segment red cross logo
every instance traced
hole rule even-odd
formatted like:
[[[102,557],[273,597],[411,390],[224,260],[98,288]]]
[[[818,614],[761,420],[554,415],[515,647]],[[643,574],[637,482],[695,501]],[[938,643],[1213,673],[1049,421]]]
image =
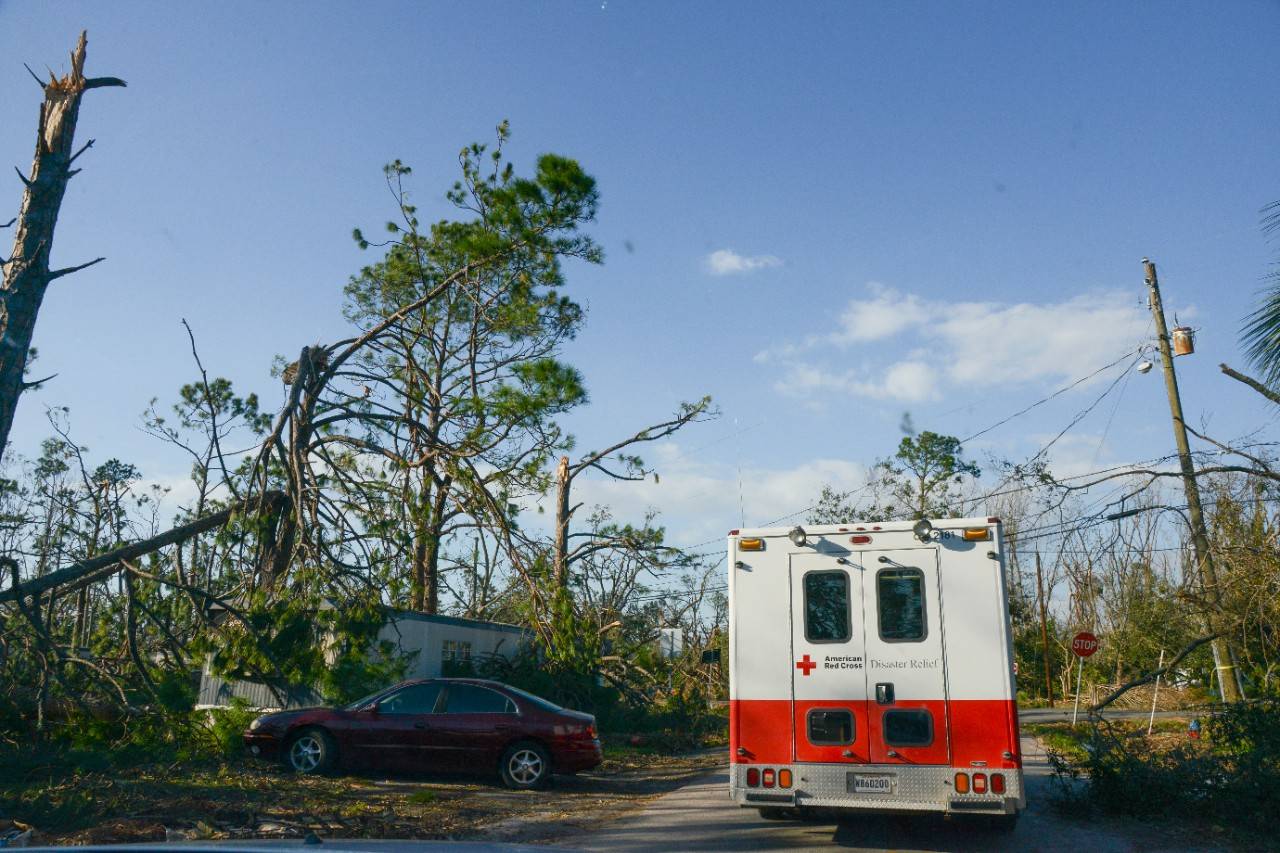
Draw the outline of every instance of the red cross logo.
[[[801,660],[796,663],[796,668],[802,670],[804,676],[809,676],[811,672],[818,664],[810,659],[810,656],[806,653]]]

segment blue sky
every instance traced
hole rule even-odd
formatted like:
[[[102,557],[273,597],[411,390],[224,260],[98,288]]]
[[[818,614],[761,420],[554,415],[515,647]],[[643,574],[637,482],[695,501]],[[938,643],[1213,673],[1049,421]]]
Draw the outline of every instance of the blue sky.
[[[1157,260],[1168,309],[1200,329],[1198,354],[1178,361],[1189,419],[1228,437],[1273,424],[1273,413],[1216,371],[1220,360],[1242,367],[1236,331],[1279,248],[1259,231],[1259,208],[1280,197],[1280,114],[1274,94],[1280,7],[1273,3],[1083,4],[1029,10],[1025,4],[645,4],[620,0],[534,4],[0,3],[0,152],[27,169],[40,94],[21,64],[61,71],[80,28],[89,29],[88,73],[123,76],[130,88],[89,93],[78,136],[98,139],[63,204],[54,261],[65,266],[105,254],[107,262],[54,285],[37,326],[38,372],[60,376],[23,402],[12,440],[29,453],[46,433],[44,406],[69,405],[75,435],[99,459],[118,455],[161,482],[179,481],[186,463],[138,431],[139,412],[195,376],[180,318],[193,323],[207,367],[276,406],[283,398],[268,372],[272,357],[342,335],[341,285],[368,257],[351,244],[352,227],[376,228],[392,214],[379,168],[394,157],[415,166],[415,194],[427,218],[442,215],[459,148],[510,118],[518,164],[549,150],[578,158],[599,180],[603,200],[596,234],[608,254],[603,268],[571,267],[571,292],[590,309],[587,327],[565,356],[585,370],[593,402],[569,422],[585,449],[660,418],[680,401],[713,394],[724,416],[646,454],[661,463],[662,483],[638,488],[591,483],[583,493],[631,518],[649,504],[663,511],[675,541],[690,544],[802,509],[824,481],[856,487],[863,466],[893,451],[904,410],[921,427],[966,437],[1134,348],[1149,334],[1139,259]],[[1077,472],[1173,450],[1159,372],[1132,377],[1054,448],[1055,463]],[[971,455],[1029,456],[1119,375],[1119,367],[972,443]],[[16,214],[21,186],[12,177],[0,203]]]

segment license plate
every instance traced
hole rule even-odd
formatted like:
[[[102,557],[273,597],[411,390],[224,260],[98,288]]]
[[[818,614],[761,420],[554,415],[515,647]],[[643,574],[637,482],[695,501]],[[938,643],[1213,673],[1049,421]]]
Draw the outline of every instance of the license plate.
[[[889,775],[873,775],[849,773],[847,777],[847,792],[854,793],[891,794],[892,790],[893,777]]]

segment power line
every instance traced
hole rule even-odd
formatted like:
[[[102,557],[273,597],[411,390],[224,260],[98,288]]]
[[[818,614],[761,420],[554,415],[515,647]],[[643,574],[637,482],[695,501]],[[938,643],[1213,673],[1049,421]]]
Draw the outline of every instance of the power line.
[[[1141,350],[1133,350],[1126,353],[1115,360],[1085,376],[1076,380],[1045,397],[991,425],[961,440],[962,445],[987,433],[1023,415],[1084,383],[1120,363],[1131,356],[1137,354]]]

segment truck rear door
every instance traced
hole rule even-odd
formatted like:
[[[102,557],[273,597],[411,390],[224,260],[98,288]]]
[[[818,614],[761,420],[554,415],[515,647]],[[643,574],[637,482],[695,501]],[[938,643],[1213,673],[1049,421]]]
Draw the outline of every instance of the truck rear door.
[[[792,652],[791,687],[795,761],[865,764],[870,756],[864,640],[863,573],[850,554],[811,552],[790,555],[790,569]]]
[[[864,587],[870,754],[871,763],[934,765],[949,763],[950,753],[941,592],[937,551],[931,548],[913,548],[879,552],[860,552]]]

